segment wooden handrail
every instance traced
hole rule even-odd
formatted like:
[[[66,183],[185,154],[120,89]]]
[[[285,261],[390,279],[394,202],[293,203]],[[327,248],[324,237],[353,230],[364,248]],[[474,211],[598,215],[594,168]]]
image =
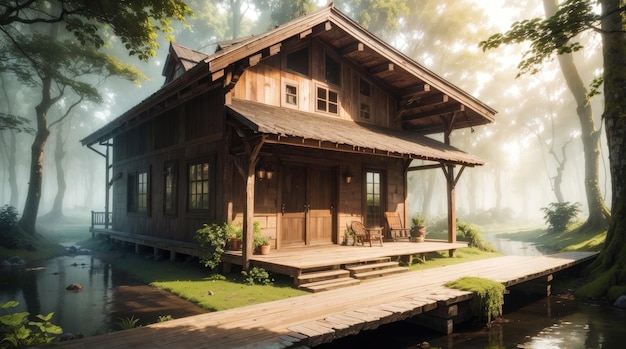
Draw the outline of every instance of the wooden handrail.
[[[105,228],[109,228],[107,227],[112,224],[112,213],[110,212],[98,212],[91,211],[91,227],[93,228],[96,226],[104,226]]]

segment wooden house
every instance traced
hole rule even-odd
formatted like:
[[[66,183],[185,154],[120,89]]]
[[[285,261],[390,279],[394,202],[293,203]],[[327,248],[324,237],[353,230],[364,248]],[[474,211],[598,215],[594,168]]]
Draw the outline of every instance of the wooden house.
[[[384,211],[396,211],[407,223],[407,173],[414,159],[429,163],[418,168],[441,168],[448,182],[449,242],[456,241],[454,187],[464,168],[482,165],[482,160],[450,145],[449,136],[453,130],[487,124],[494,121],[495,110],[425,68],[367,31],[332,6],[287,23],[265,33],[220,44],[216,53],[205,54],[172,43],[164,70],[165,84],[159,91],[81,141],[105,157],[107,169],[106,229],[168,242],[192,243],[194,232],[205,223],[236,221],[244,223],[244,266],[252,253],[252,222],[258,221],[276,249],[324,244],[339,244],[350,221],[360,220],[367,226],[384,227]],[[443,133],[445,141],[440,143],[425,135]]]

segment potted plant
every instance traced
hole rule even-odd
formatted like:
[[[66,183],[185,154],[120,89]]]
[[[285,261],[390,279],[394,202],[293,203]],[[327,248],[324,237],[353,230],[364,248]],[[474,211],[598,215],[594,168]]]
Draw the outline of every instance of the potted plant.
[[[228,223],[225,223],[224,226],[225,233],[228,238],[228,249],[234,251],[241,250],[242,246],[242,242],[243,232],[241,226],[232,222]]]
[[[259,253],[263,255],[268,254],[270,250],[270,243],[269,238],[263,235],[261,227],[259,222],[254,222],[254,226],[253,231],[254,229],[253,245],[255,249]]]
[[[411,228],[410,232],[411,234],[411,241],[416,242],[424,242],[426,233],[425,218],[416,213],[411,219]]]
[[[254,237],[254,244],[255,250],[257,250],[260,254],[264,255],[269,253],[270,249],[270,244],[269,239],[265,236],[261,234],[260,234]]]
[[[342,245],[346,246],[349,245],[354,245],[354,235],[353,231],[349,228],[346,228],[344,231],[343,242],[342,240]]]

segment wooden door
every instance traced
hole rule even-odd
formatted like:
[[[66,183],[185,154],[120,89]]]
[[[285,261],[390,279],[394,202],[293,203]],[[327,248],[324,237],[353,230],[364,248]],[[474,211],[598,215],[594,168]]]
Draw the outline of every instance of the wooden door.
[[[308,222],[306,231],[308,244],[332,243],[333,233],[334,199],[334,179],[332,168],[319,168],[311,167],[308,171]]]
[[[333,228],[335,201],[335,176],[332,168],[316,167],[308,167],[304,165],[289,164],[284,166],[281,172],[282,201],[281,210],[281,246],[297,246],[314,244],[333,243]]]
[[[307,192],[306,188],[306,167],[299,165],[285,165],[281,172],[282,201],[281,210],[282,214],[281,225],[281,246],[291,246],[304,245],[306,241],[306,237],[305,233],[306,227],[306,196]]]

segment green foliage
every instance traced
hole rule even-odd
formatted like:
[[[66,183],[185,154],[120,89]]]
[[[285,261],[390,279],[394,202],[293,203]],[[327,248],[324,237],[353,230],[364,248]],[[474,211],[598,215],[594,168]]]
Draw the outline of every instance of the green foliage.
[[[418,214],[417,214],[411,217],[411,223],[412,227],[416,227],[423,226],[425,225],[426,219],[420,215]]]
[[[547,225],[548,223],[548,232],[554,233],[564,231],[567,227],[580,212],[579,203],[574,203],[564,202],[562,203],[554,202],[540,209],[545,213],[544,218]]]
[[[495,34],[479,44],[483,51],[500,47],[502,45],[515,44],[530,42],[530,48],[524,53],[522,61],[518,64],[519,76],[526,73],[535,73],[539,71],[542,63],[555,54],[564,54],[579,51],[582,47],[578,41],[571,41],[579,34],[597,26],[599,22],[598,14],[594,10],[591,0],[566,0],[560,7],[554,16],[546,19],[542,18],[537,18],[515,22],[508,32]]]
[[[244,277],[244,283],[248,285],[272,285],[274,281],[270,276],[268,272],[264,268],[258,267],[252,267],[249,271],[245,271],[245,270],[241,272]]]
[[[19,218],[19,216],[15,207],[7,205],[0,207],[0,246],[10,249],[15,249],[25,245],[24,240],[19,233],[18,229],[15,228]]]
[[[170,315],[159,315],[158,318],[157,322],[159,323],[173,320],[174,318]]]
[[[12,23],[29,24],[38,24],[39,28],[43,24],[60,23],[64,24],[66,30],[74,35],[78,42],[83,46],[97,49],[105,46],[112,32],[121,39],[122,43],[131,55],[135,55],[140,59],[145,61],[150,57],[155,55],[155,51],[158,47],[158,31],[167,34],[172,32],[171,22],[173,18],[185,24],[185,17],[191,16],[192,12],[183,0],[151,0],[129,1],[103,1],[83,0],[71,1],[54,0],[47,2],[49,7],[42,11],[41,2],[37,1],[20,2],[19,6],[0,6],[0,24],[3,28],[3,34],[12,37],[18,30],[10,30]]]
[[[230,223],[225,223],[223,227],[225,231],[225,233],[228,238],[233,238],[242,239],[242,237],[243,233],[242,228],[239,224],[235,224],[234,222],[228,222]]]
[[[129,317],[131,318],[119,318],[117,323],[116,323],[118,327],[121,330],[125,330],[135,328],[141,326],[138,324],[139,320],[138,318],[134,318],[134,316]]]
[[[31,121],[29,119],[19,116],[7,114],[0,112],[0,131],[7,130],[11,130],[18,133],[23,132],[32,135],[36,133],[34,129],[29,126]]]
[[[456,289],[473,292],[474,296],[471,301],[471,311],[473,315],[477,320],[488,324],[502,315],[502,306],[504,303],[504,297],[505,287],[500,283],[486,279],[474,277],[463,277],[454,281],[445,284],[446,287]]]
[[[457,236],[459,240],[468,242],[469,247],[474,247],[486,252],[496,252],[496,250],[488,241],[484,240],[477,228],[470,224],[465,222],[457,221]]]
[[[221,225],[215,224],[208,225],[204,223],[203,228],[197,230],[194,236],[195,241],[199,244],[201,251],[200,261],[204,263],[204,266],[214,269],[218,266],[221,261],[221,257],[225,250],[226,241],[229,237],[229,230],[226,228],[228,224],[226,223]]]
[[[255,221],[254,223],[253,230],[254,235],[253,236],[253,245],[255,248],[261,246],[266,246],[270,244],[269,239],[264,235],[263,235],[260,223]]]
[[[0,316],[0,335],[3,339],[0,342],[4,348],[4,342],[13,347],[21,348],[41,344],[51,343],[59,338],[54,335],[59,335],[63,333],[62,328],[49,322],[55,313],[50,313],[47,315],[37,315],[36,318],[41,321],[28,321],[29,312],[8,313],[7,309],[16,307],[19,303],[15,301],[10,301],[0,305],[0,308],[4,310],[7,314]]]

